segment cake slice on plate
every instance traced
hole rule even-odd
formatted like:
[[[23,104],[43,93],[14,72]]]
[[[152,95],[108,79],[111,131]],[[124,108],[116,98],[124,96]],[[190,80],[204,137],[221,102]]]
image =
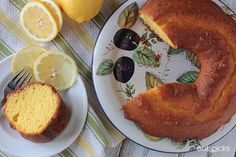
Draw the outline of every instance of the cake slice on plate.
[[[51,86],[46,84],[40,83],[33,83],[19,89],[8,95],[3,109],[6,117],[8,120],[12,128],[14,128],[25,138],[32,141],[37,142],[47,142],[53,139],[60,134],[67,124],[69,119],[69,112],[66,106],[60,96],[55,89]]]

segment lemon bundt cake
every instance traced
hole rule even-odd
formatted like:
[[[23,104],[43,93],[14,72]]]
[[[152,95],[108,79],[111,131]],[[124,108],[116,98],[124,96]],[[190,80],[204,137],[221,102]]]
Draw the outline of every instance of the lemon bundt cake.
[[[215,3],[210,0],[148,0],[144,6],[140,10],[140,16],[144,22],[148,26],[165,41],[174,48],[185,48],[196,53],[201,63],[201,68],[200,73],[196,81],[191,84],[182,84],[172,83],[160,86],[140,94],[132,100],[123,105],[125,117],[130,120],[134,121],[139,124],[143,131],[153,136],[164,137],[168,137],[177,141],[181,141],[188,138],[199,139],[207,137],[215,132],[223,124],[229,121],[236,111],[236,71],[235,67],[236,59],[236,24],[230,16],[226,15]]]
[[[6,117],[9,121],[11,127],[16,129],[23,137],[29,140],[36,142],[47,142],[51,140],[57,136],[65,127],[68,122],[69,118],[69,112],[60,96],[52,86],[40,83],[33,83],[17,90],[9,95],[8,96],[4,106],[4,112]]]

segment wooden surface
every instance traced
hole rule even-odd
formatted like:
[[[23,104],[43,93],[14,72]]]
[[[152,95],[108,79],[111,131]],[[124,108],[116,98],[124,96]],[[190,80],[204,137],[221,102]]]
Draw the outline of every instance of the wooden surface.
[[[186,155],[184,154],[176,154],[168,155],[164,153],[156,152],[149,149],[143,147],[127,139],[125,139],[121,144],[114,148],[112,148],[106,149],[106,156],[109,157],[165,157],[169,156],[178,157],[183,157]],[[236,13],[236,0],[220,0],[226,4]],[[214,157],[211,153],[207,153],[206,156],[207,157]],[[235,156],[233,157],[236,157],[236,153],[235,151]]]

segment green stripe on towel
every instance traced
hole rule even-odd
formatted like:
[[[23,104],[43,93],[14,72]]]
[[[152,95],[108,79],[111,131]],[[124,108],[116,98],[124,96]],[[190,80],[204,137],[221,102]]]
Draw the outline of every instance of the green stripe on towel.
[[[68,148],[59,154],[61,155],[59,156],[68,157],[76,157],[76,155]]]
[[[5,56],[9,56],[15,52],[1,39],[0,40],[0,50]]]
[[[7,157],[7,155],[2,152],[0,152],[0,157]]]
[[[21,27],[4,12],[0,9],[0,22],[7,30],[11,32],[20,40],[26,45],[35,45],[35,42],[27,35],[26,34]]]
[[[111,142],[102,128],[99,123],[93,115],[89,112],[88,111],[87,122],[87,123],[90,128],[96,137],[103,146],[110,146]]]

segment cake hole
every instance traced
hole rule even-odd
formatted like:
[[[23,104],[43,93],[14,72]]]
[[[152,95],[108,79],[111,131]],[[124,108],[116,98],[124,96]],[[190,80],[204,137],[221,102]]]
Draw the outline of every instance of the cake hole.
[[[13,116],[13,121],[17,123],[18,121],[19,113],[17,113],[17,114]]]

